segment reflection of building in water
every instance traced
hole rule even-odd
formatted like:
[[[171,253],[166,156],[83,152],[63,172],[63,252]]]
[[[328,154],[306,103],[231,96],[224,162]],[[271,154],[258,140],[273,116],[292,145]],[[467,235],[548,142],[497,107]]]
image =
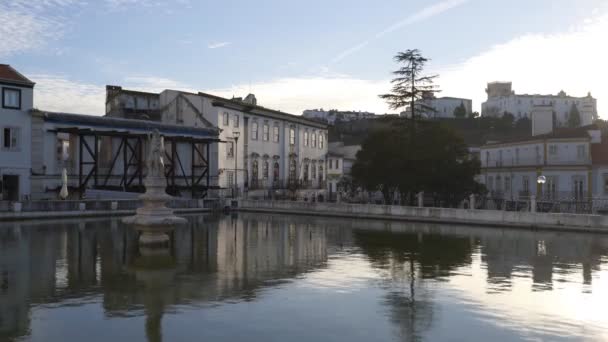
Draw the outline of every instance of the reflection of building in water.
[[[29,269],[30,251],[27,239],[21,237],[18,224],[15,224],[15,229],[10,229],[0,230],[0,335],[0,339],[21,336],[28,332],[29,326],[28,289],[30,282],[29,278],[30,274]]]
[[[218,285],[222,288],[226,287],[241,286],[274,278],[296,275],[298,273],[305,272],[325,261],[327,256],[326,237],[324,228],[315,227],[305,223],[294,223],[274,217],[244,216],[240,219],[233,218],[221,221],[217,237],[218,259],[218,270],[222,276]]]
[[[562,234],[547,232],[525,233],[515,230],[502,230],[498,231],[486,230],[480,231],[480,243],[482,251],[482,261],[487,265],[488,282],[499,282],[511,278],[513,272],[521,272],[530,266],[535,289],[552,289],[554,272],[558,271],[563,274],[582,271],[581,282],[591,284],[591,270],[598,270],[602,256],[608,254],[608,245],[602,245],[602,240],[598,240],[596,236],[589,234],[571,234],[567,238]]]

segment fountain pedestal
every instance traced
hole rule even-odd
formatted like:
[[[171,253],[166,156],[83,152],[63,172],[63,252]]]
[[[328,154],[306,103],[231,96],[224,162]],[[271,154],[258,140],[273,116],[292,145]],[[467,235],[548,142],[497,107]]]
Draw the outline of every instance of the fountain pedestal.
[[[176,225],[183,224],[187,222],[185,218],[175,216],[172,209],[166,207],[165,203],[172,198],[165,191],[166,183],[165,178],[160,176],[154,177],[145,177],[144,184],[146,188],[146,192],[139,197],[143,202],[143,206],[137,209],[135,216],[127,217],[123,219],[124,223],[133,225],[136,230],[140,233],[139,241],[140,245],[149,246],[161,246],[169,244],[169,233],[174,230]]]

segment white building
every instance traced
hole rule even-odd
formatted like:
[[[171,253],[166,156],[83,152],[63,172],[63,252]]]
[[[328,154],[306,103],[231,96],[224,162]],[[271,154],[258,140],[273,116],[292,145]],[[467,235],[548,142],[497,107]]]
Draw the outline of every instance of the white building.
[[[581,121],[581,126],[590,125],[597,116],[597,100],[592,97],[590,93],[583,97],[575,97],[567,95],[564,91],[560,91],[557,95],[537,95],[517,94],[513,91],[511,82],[494,82],[488,84],[486,91],[488,98],[482,105],[482,116],[486,116],[495,117],[504,115],[504,113],[510,113],[517,119],[524,117],[529,118],[535,106],[550,106],[555,116],[555,121],[556,127],[566,126],[571,108],[574,104],[580,113]]]
[[[355,111],[344,111],[332,110],[326,111],[322,109],[314,109],[310,110],[303,110],[303,117],[311,119],[315,119],[327,122],[329,124],[334,124],[337,122],[347,122],[365,119],[373,119],[377,117],[374,113],[369,112]]]
[[[480,148],[481,174],[480,181],[486,185],[491,197],[511,200],[526,199],[533,195],[541,199],[577,200],[582,201],[597,197],[606,197],[608,193],[608,157],[603,156],[608,149],[608,141],[603,141],[600,130],[594,125],[575,128],[559,128],[542,134],[546,130],[543,125],[535,131],[536,135],[519,140],[486,144]],[[537,183],[538,176],[544,176],[547,181],[543,184]]]
[[[2,144],[0,151],[0,177],[2,184],[1,188],[3,200],[20,201],[27,199],[30,195],[31,141],[31,120],[28,112],[33,106],[33,93],[34,83],[8,65],[0,64],[0,87],[2,104],[0,108],[0,124]]]
[[[353,165],[356,160],[356,154],[361,149],[361,145],[351,145],[345,146],[343,142],[330,143],[327,161],[327,188],[330,198],[334,199],[336,198],[335,194],[340,191],[339,184],[342,179],[351,175],[351,170]]]
[[[434,109],[432,110],[425,110],[423,115],[428,118],[455,118],[454,112],[459,106],[464,105],[466,112],[464,117],[469,117],[472,112],[472,100],[470,99],[451,97],[440,97],[438,98],[433,95],[430,95],[420,102],[425,106]],[[408,117],[411,115],[411,110],[408,106],[400,115]]]
[[[219,188],[244,190],[251,197],[275,195],[290,192],[301,198],[314,198],[325,194],[327,142],[328,136],[326,124],[257,105],[257,99],[251,93],[243,99],[238,98],[228,99],[204,93],[191,93],[172,90],[166,90],[158,94],[129,91],[115,86],[107,86],[106,112],[108,116],[158,120],[167,124],[181,125],[195,127],[216,127],[220,129],[219,138],[224,142],[212,147],[210,161],[210,170],[212,179]]]

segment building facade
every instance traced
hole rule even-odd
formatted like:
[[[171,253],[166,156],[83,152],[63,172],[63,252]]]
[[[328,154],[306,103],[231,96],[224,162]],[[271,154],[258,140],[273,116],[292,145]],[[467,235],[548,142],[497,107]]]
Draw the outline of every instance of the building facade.
[[[342,191],[340,184],[341,181],[351,176],[351,170],[353,165],[356,160],[356,154],[361,149],[361,145],[347,145],[345,146],[343,142],[332,142],[329,146],[329,150],[327,160],[327,179],[328,177],[327,188],[331,199],[337,199],[337,194]]]
[[[376,114],[370,112],[354,111],[344,111],[332,110],[326,111],[322,109],[313,109],[311,110],[304,110],[302,116],[309,119],[314,119],[326,122],[333,125],[337,122],[347,122],[366,119],[373,119],[377,117]]]
[[[486,187],[491,197],[510,200],[527,199],[533,195],[540,199],[555,200],[569,200],[584,201],[598,195],[598,182],[597,165],[593,161],[591,150],[602,144],[601,132],[594,126],[587,126],[574,129],[558,129],[552,132],[514,141],[486,144],[480,148],[481,170],[480,180]],[[540,176],[544,176],[545,180],[544,184],[537,181]]]
[[[511,82],[495,82],[488,83],[486,91],[488,97],[486,102],[482,103],[482,116],[497,117],[504,115],[504,113],[510,113],[517,119],[525,117],[529,118],[535,106],[549,106],[554,114],[556,127],[565,126],[568,120],[569,114],[574,104],[580,113],[581,122],[581,126],[590,125],[597,116],[597,100],[589,93],[584,97],[575,97],[567,95],[564,91],[560,91],[557,95],[539,95],[517,94],[513,91]]]
[[[31,144],[32,137],[31,122],[29,112],[33,107],[33,93],[34,83],[8,65],[0,64],[0,90],[1,94],[0,121],[2,147],[0,149],[0,173],[2,200],[17,201],[27,200],[30,195]]]
[[[470,99],[451,97],[440,97],[438,98],[431,94],[421,101],[425,107],[431,108],[431,110],[424,110],[423,115],[428,118],[455,118],[455,110],[462,105],[464,105],[465,111],[465,117],[469,117],[472,112],[472,100]],[[406,116],[412,115],[408,107],[401,115]]]
[[[289,191],[303,198],[316,198],[326,193],[326,162],[328,133],[326,124],[264,107],[258,105],[255,96],[251,94],[243,99],[239,98],[228,99],[200,92],[192,93],[165,89],[161,94],[134,92],[114,86],[107,86],[106,114],[113,117],[154,118],[164,123],[194,127],[215,127],[219,129],[219,139],[223,142],[211,148],[210,169],[212,181],[219,188],[246,194],[252,197],[271,196]]]

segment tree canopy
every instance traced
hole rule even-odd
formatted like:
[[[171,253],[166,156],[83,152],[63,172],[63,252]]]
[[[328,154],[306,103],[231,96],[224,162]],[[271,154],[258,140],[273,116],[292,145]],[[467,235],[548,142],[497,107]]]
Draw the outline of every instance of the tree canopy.
[[[420,117],[424,112],[435,111],[434,108],[427,105],[421,100],[425,97],[430,96],[439,91],[432,81],[439,75],[422,75],[425,65],[428,59],[422,56],[421,52],[416,49],[398,53],[394,58],[396,62],[404,65],[392,73],[396,76],[391,82],[393,85],[390,93],[378,95],[388,103],[390,108],[396,110],[410,106],[410,113],[412,120]]]
[[[581,119],[579,111],[575,103],[573,103],[570,110],[568,117],[567,124],[568,127],[573,128],[579,127],[581,124]]]
[[[352,169],[352,174],[355,181],[368,191],[381,191],[386,203],[393,203],[395,193],[401,194],[401,198],[412,198],[412,195],[421,191],[432,194],[437,203],[452,206],[456,205],[470,194],[480,192],[483,188],[473,179],[479,171],[479,161],[475,158],[470,157],[465,142],[451,129],[438,123],[424,121],[417,124],[415,129],[412,120],[398,121],[391,127],[371,133],[363,143]]]
[[[467,114],[467,111],[463,101],[461,101],[461,104],[457,107],[454,109],[454,113],[453,113],[455,118],[465,118]]]

